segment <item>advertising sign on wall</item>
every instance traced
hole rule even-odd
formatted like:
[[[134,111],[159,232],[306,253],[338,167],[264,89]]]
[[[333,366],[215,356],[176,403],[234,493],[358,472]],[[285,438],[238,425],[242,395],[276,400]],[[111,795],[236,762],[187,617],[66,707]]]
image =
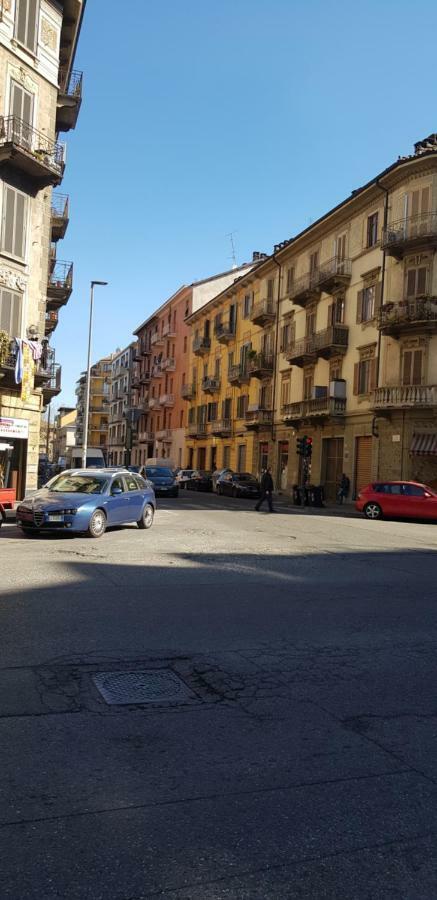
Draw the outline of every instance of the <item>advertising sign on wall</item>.
[[[23,439],[28,439],[29,429],[29,424],[28,420],[24,419],[0,417],[0,438],[8,438],[12,439],[16,438]]]

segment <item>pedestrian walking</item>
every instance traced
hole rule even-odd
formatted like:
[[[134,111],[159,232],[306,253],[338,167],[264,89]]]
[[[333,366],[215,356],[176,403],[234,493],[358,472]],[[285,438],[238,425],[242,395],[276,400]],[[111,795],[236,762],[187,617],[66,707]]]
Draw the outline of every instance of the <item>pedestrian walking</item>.
[[[339,504],[342,504],[344,499],[346,499],[349,493],[350,485],[350,481],[346,474],[343,472],[340,482],[337,494],[337,499]]]
[[[274,512],[272,502],[272,494],[274,489],[274,485],[271,473],[271,468],[267,468],[262,474],[260,488],[261,492],[260,497],[254,510],[259,511],[264,501],[267,500],[270,512]]]

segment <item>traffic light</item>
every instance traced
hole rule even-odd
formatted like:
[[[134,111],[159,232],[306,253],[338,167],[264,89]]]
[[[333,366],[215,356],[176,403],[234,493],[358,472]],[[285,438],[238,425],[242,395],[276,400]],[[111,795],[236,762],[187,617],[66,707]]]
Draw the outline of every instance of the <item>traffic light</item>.
[[[296,439],[296,449],[297,455],[305,457],[305,453],[307,437],[305,436]]]
[[[312,438],[310,437],[306,437],[305,440],[304,454],[305,458],[311,459],[312,455]]]

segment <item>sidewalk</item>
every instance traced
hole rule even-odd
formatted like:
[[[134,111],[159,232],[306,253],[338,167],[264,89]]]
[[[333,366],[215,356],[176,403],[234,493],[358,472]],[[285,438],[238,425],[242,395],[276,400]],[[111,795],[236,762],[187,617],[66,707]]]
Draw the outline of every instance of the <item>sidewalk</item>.
[[[339,504],[326,504],[322,507],[300,506],[294,504],[292,498],[285,493],[275,492],[273,496],[274,505],[279,508],[284,507],[298,513],[306,515],[319,515],[343,517],[362,517],[362,513],[358,512],[355,508],[354,501],[347,501],[341,505]]]

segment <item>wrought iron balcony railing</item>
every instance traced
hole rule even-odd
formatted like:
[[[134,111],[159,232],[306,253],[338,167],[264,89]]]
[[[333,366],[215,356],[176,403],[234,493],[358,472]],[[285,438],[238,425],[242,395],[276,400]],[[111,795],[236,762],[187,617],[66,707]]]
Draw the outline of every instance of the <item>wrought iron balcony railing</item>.
[[[226,436],[231,434],[232,430],[232,423],[231,419],[223,419],[221,420],[217,420],[211,423],[211,433],[214,435],[219,435]]]
[[[215,324],[214,331],[216,337],[219,342],[225,343],[234,339],[235,335],[236,327],[235,322],[226,321],[228,322],[218,322]]]
[[[62,179],[64,167],[64,158],[65,150],[64,145],[55,142],[42,133],[33,128],[29,123],[16,116],[0,116],[0,159],[7,159],[15,166],[38,178],[46,184],[57,183]]]
[[[240,384],[248,382],[250,377],[248,370],[247,365],[239,364],[229,365],[228,372],[228,379],[231,384]]]
[[[273,322],[276,316],[274,303],[273,299],[264,299],[253,306],[250,313],[250,319],[255,324],[264,325]]]
[[[286,356],[290,363],[299,366],[304,365],[306,358],[319,356],[328,359],[334,355],[339,355],[346,352],[348,345],[348,327],[343,325],[331,326],[324,330],[311,334],[288,345],[285,351]]]
[[[206,393],[215,393],[219,391],[220,387],[221,381],[219,377],[215,377],[205,376],[202,380],[202,390]]]
[[[245,419],[246,426],[248,429],[253,428],[259,428],[264,426],[266,427],[271,425],[273,420],[273,414],[272,410],[262,409],[252,410],[246,412]]]
[[[316,289],[329,293],[336,287],[349,281],[351,277],[351,259],[335,256],[330,259],[322,263],[311,275],[311,280],[312,286]]]
[[[192,400],[196,395],[197,390],[197,386],[194,382],[190,384],[183,384],[181,388],[181,397],[186,400]]]
[[[282,408],[282,416],[285,421],[297,421],[304,419],[315,417],[331,417],[344,416],[346,409],[346,399],[333,398],[327,397],[304,400],[284,405]]]
[[[379,312],[379,327],[384,333],[395,335],[403,330],[411,330],[413,327],[418,329],[433,330],[437,327],[437,297],[428,296],[430,297],[420,297],[399,302],[387,303],[382,306]]]
[[[255,353],[255,354],[248,359],[248,366],[249,374],[253,375],[256,377],[263,377],[269,375],[273,370],[274,361],[273,354],[267,354],[263,352]]]
[[[211,345],[211,341],[209,337],[203,336],[198,336],[193,339],[193,353],[200,355],[209,351]]]
[[[391,223],[387,227],[383,229],[382,236],[382,248],[391,255],[400,258],[411,248],[418,246],[437,246],[437,212],[426,212],[401,219]]]
[[[48,296],[57,299],[61,302],[65,302],[64,297],[68,298],[71,293],[73,285],[73,262],[60,261],[56,260],[51,268],[48,280]]]

